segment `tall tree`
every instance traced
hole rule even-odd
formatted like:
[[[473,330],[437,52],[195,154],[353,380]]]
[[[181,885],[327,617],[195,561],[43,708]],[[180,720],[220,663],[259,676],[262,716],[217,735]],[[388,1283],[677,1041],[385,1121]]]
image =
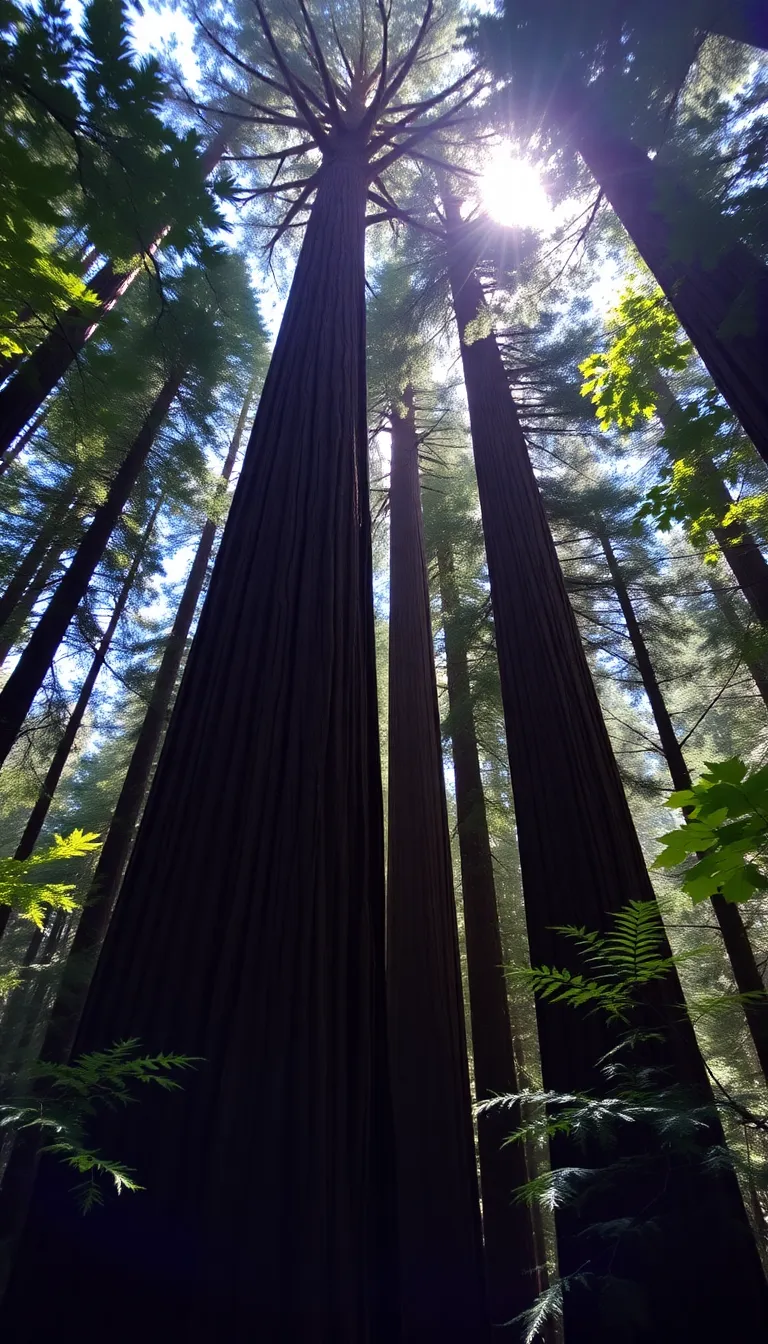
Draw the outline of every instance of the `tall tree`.
[[[400,1207],[399,1235],[404,1339],[464,1340],[487,1339],[488,1327],[457,930],[422,521],[419,452],[414,389],[409,385],[391,411],[390,530],[389,740],[387,907],[388,1016]]]
[[[118,626],[133,592],[139,570],[146,554],[163,502],[162,496],[154,506],[142,534],[137,540],[135,550],[116,598],[112,612],[99,642],[63,734],[44,779],[39,794],[14,855],[17,860],[27,859],[33,851],[48,814],[50,806],[80,729],[99,675],[105,663]]]
[[[274,28],[261,1],[237,19],[238,52],[222,77],[236,80],[243,59],[260,93],[242,91],[243,116],[263,121],[284,140],[284,125],[298,126],[299,149],[321,162],[304,180],[279,228],[288,230],[314,192],[309,221],[230,516],[136,846],[85,1009],[77,1049],[132,1032],[149,1043],[172,1038],[206,1059],[181,1096],[150,1101],[127,1127],[117,1114],[108,1117],[112,1138],[148,1185],[134,1207],[139,1245],[161,1234],[186,1278],[173,1312],[191,1328],[243,1333],[256,1317],[265,1336],[290,1341],[309,1330],[320,1340],[389,1338],[395,1305],[390,1244],[393,1218],[383,982],[383,855],[375,696],[367,482],[364,356],[364,236],[366,203],[376,178],[458,112],[457,86],[426,97],[419,86],[444,31],[428,2],[416,24],[391,25],[387,9],[353,5],[315,25],[302,7],[301,36],[278,8]],[[25,1280],[44,1261],[62,1284],[93,1283],[92,1256],[99,1258],[98,1292],[105,1305],[117,1293],[126,1304],[125,1333],[167,1307],[167,1273],[153,1253],[126,1264],[122,1210],[101,1209],[87,1228],[47,1173],[11,1287],[7,1321],[30,1315]],[[42,1338],[51,1320],[41,1303],[27,1332]],[[52,1245],[51,1200],[59,1228]],[[433,110],[450,97],[451,113]]]
[[[451,541],[441,527],[435,551],[443,633],[449,710],[448,729],[451,741],[463,902],[476,1100],[481,1101],[495,1095],[520,1092],[512,1035],[491,848],[474,713],[467,644],[466,613],[462,608]],[[478,1141],[485,1251],[492,1321],[500,1325],[530,1308],[540,1277],[531,1212],[527,1205],[515,1200],[513,1193],[528,1182],[529,1175],[523,1143],[507,1143],[512,1117],[492,1108],[478,1115]]]
[[[667,297],[717,387],[761,455],[768,462],[768,394],[762,372],[768,329],[768,267],[741,242],[731,221],[706,202],[691,195],[677,167],[666,164],[662,155],[650,159],[647,150],[659,146],[675,94],[697,50],[692,30],[669,25],[668,41],[648,44],[644,27],[637,43],[622,39],[622,11],[563,6],[556,0],[533,10],[507,0],[503,18],[483,18],[476,37],[491,70],[510,81],[513,104],[528,127],[542,127],[560,148],[576,149]]]
[[[458,200],[446,200],[450,276],[459,332],[486,544],[532,963],[551,966],[559,956],[553,926],[577,919],[591,927],[606,927],[610,914],[631,899],[654,899],[582,649],[500,355],[492,331],[473,340],[486,306],[464,242]],[[641,1213],[653,1198],[661,1234],[652,1255],[635,1254],[625,1244],[611,1271],[638,1284],[656,1338],[676,1339],[684,1328],[713,1341],[729,1328],[734,1280],[742,1282],[744,1319],[759,1330],[768,1310],[762,1273],[734,1178],[726,1174],[706,1184],[684,1163],[669,1167],[665,1187],[652,1191],[626,1168],[626,1184],[620,1178],[594,1202],[591,1216],[606,1219]],[[571,1093],[599,1087],[597,1062],[612,1046],[611,1034],[594,1017],[574,1020],[546,1003],[537,1004],[544,1087]],[[673,975],[659,992],[653,1008],[665,1023],[664,1040],[645,1047],[648,1063],[670,1068],[705,1100],[709,1094],[707,1078],[692,1029],[676,1008],[683,992]],[[566,1207],[558,1212],[558,1248],[562,1275],[580,1274],[587,1258],[593,1272],[605,1272],[605,1247],[586,1231],[583,1216]],[[615,1326],[599,1307],[599,1296],[573,1285],[564,1297],[565,1326],[573,1339],[615,1339]],[[564,1166],[576,1160],[567,1140],[553,1145],[553,1161]],[[713,1227],[728,1225],[729,1239],[715,1244]],[[722,1143],[720,1127],[713,1122],[705,1142]],[[635,1338],[647,1338],[650,1326],[639,1325]]]
[[[659,292],[637,278],[626,287],[607,325],[612,340],[605,351],[591,356],[581,366],[588,379],[583,390],[589,393],[603,428],[616,426],[626,433],[655,414],[663,429],[662,446],[669,461],[648,498],[662,527],[674,520],[685,524],[695,545],[713,536],[758,622],[768,622],[768,566],[748,520],[761,517],[765,480],[760,478],[735,501],[725,481],[755,474],[752,450],[709,387],[692,386],[683,402],[668,381],[670,376],[697,378],[691,366],[692,348],[678,328],[674,314]]]
[[[107,928],[156,759],[198,603],[206,579],[217,528],[217,517],[208,518],[198,543],[144,715],[80,917],[42,1049],[43,1058],[67,1059],[71,1050],[92,970]],[[261,372],[258,367],[244,399],[221,473],[221,484],[226,488],[238,456]]]
[[[173,404],[182,388],[187,396],[187,410],[192,413],[197,401],[203,414],[208,407],[212,385],[228,353],[223,334],[227,341],[236,339],[237,327],[226,305],[226,284],[219,294],[211,277],[190,269],[179,276],[176,301],[168,305],[162,321],[153,328],[156,339],[153,350],[160,366],[151,372],[142,423],[77,546],[74,555],[0,695],[0,760],[5,760],[52,663],[57,650],[87,590],[120,516],[147,462]],[[241,267],[233,262],[221,267],[237,291],[243,280]]]
[[[37,16],[21,6],[7,5],[0,34],[0,64],[8,132],[0,143],[9,161],[12,182],[23,184],[10,237],[8,270],[0,272],[0,319],[6,316],[11,372],[23,354],[27,356],[0,391],[0,458],[10,453],[12,443],[35,416],[108,312],[145,266],[157,269],[153,257],[163,236],[174,226],[171,241],[179,251],[205,249],[205,231],[223,223],[204,180],[217,164],[224,149],[224,135],[216,136],[200,158],[196,135],[179,136],[158,113],[165,91],[156,59],[137,63],[131,52],[123,9],[109,0],[92,0],[85,6],[81,33],[76,33],[59,5],[53,0]],[[61,268],[66,258],[39,256],[40,223],[84,230],[97,254],[111,255],[87,286]],[[25,148],[30,160],[24,169],[16,158]],[[27,179],[31,168],[41,179],[32,185]]]

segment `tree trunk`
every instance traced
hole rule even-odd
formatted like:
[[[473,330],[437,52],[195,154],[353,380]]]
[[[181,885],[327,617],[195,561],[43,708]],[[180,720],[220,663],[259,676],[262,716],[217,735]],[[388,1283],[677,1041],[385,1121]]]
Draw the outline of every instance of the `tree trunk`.
[[[175,370],[169,375],[155,399],[136,438],[130,448],[111,485],[105,500],[97,509],[50,601],[16,666],[0,694],[0,764],[5,761],[51,665],[57,650],[85,594],[115,527],[149,455],[159,430],[183,382],[183,371]]]
[[[768,625],[768,565],[759,546],[746,526],[735,523],[713,527],[712,532],[744,596],[758,620]],[[694,468],[722,519],[734,502],[713,460],[707,454],[698,454]],[[681,415],[681,408],[665,378],[659,374],[654,381],[657,403],[657,415],[665,430],[673,428],[677,417]]]
[[[0,630],[0,667],[4,664],[9,655],[21,640],[26,624],[41,596],[49,584],[61,558],[63,546],[61,537],[57,537],[50,544],[38,568],[36,573]]]
[[[126,864],[167,718],[193,619],[204,583],[215,537],[216,522],[210,518],[205,524],[178,608],[110,825],[80,916],[59,992],[52,1011],[42,1052],[44,1057],[65,1060],[70,1054],[93,968],[107,929],[122,875]],[[229,481],[239,450],[256,384],[254,379],[244,402],[221,474],[222,484]]]
[[[671,779],[676,790],[691,789],[692,780],[645,643],[620,566],[606,532],[600,530],[597,535],[605,556],[644,687],[654,718]],[[719,894],[712,898],[712,904],[721,932],[739,994],[761,995],[760,1002],[746,1001],[744,1011],[763,1075],[768,1083],[768,1004],[762,979],[746,929],[736,906]]]
[[[13,445],[0,460],[0,477],[8,470],[43,423],[47,414],[47,408],[43,408],[30,422],[21,434],[17,438]]]
[[[89,289],[98,298],[98,308],[85,311],[71,309],[60,318],[57,325],[0,389],[0,466],[10,452],[16,457],[14,442],[28,423],[40,410],[45,400],[59,383],[97,329],[102,319],[111,310],[141,272],[143,261],[126,271],[117,271],[108,259],[89,283]],[[207,177],[219,162],[226,147],[227,135],[223,129],[212,141],[200,160],[202,176]],[[170,229],[164,226],[146,252],[151,256],[157,252]]]
[[[715,603],[720,611],[724,621],[738,645],[745,664],[755,684],[764,703],[768,708],[768,668],[763,661],[758,651],[757,655],[749,649],[750,633],[740,617],[731,594],[711,579],[709,585]]]
[[[60,1318],[60,1293],[91,1304],[78,1326],[82,1344],[103,1340],[105,1312],[116,1344],[125,1344],[147,1329],[192,1339],[259,1337],[276,1344],[390,1341],[396,1304],[391,1238],[395,1211],[384,1004],[383,836],[376,714],[364,371],[365,329],[364,236],[367,166],[350,157],[326,159],[237,490],[145,813],[86,1005],[75,1049],[79,1052],[137,1035],[148,1052],[171,1049],[203,1057],[178,1093],[143,1095],[139,1106],[104,1113],[94,1135],[99,1147],[135,1168],[145,1190],[129,1203],[112,1199],[83,1219],[62,1167],[46,1161],[4,1312],[6,1331],[24,1321],[27,1341],[47,1340]],[[44,1272],[49,1294],[33,1290]]]
[[[499,1094],[520,1092],[512,1037],[490,841],[473,710],[467,651],[459,623],[460,606],[451,549],[443,544],[436,551],[442,612],[461,873],[473,1048],[475,1094],[478,1101]],[[492,1110],[479,1114],[477,1124],[485,1251],[492,1322],[499,1327],[531,1306],[539,1285],[539,1269],[530,1207],[515,1201],[514,1192],[529,1180],[524,1144],[517,1142],[504,1145],[507,1138],[519,1125],[519,1111]]]
[[[482,290],[462,251],[459,203],[448,201],[449,269],[459,331],[486,545],[532,964],[581,966],[554,926],[574,922],[597,930],[611,927],[611,914],[633,900],[654,898],[567,595],[495,336],[465,341],[462,334],[484,310]],[[732,1330],[734,1293],[738,1292],[744,1327],[759,1336],[768,1324],[767,1288],[734,1176],[726,1171],[711,1179],[682,1156],[664,1158],[648,1129],[644,1126],[620,1130],[621,1156],[655,1158],[642,1178],[632,1162],[609,1185],[593,1192],[586,1207],[566,1201],[557,1212],[559,1260],[562,1276],[588,1271],[624,1301],[619,1280],[629,1281],[636,1296],[633,1342],[673,1344],[686,1336],[715,1344]],[[538,1000],[537,1013],[544,1086],[563,1094],[606,1089],[598,1061],[617,1044],[617,1034],[604,1018]],[[684,997],[673,972],[657,983],[648,1011],[664,1030],[643,1045],[643,1064],[667,1070],[711,1103],[707,1076],[688,1017],[679,1009]],[[610,1312],[610,1292],[592,1292],[582,1279],[564,1294],[564,1328],[570,1344],[615,1343],[618,1327]],[[652,1207],[657,1229],[653,1242],[641,1235],[610,1242],[590,1230],[594,1223],[625,1217],[646,1221]],[[585,1152],[563,1135],[551,1144],[556,1167],[584,1166]],[[714,1120],[700,1143],[723,1144],[722,1127]]]
[[[125,577],[109,620],[95,653],[63,735],[54,755],[14,856],[19,861],[29,857],[34,849],[47,816],[50,806],[89,703],[99,674],[106,660],[113,638],[126,607],[140,566],[143,561],[163,501],[161,497],[153,510]]]
[[[404,1341],[467,1344],[489,1338],[460,963],[423,530],[413,389],[404,392],[406,416],[391,415],[388,859],[387,884],[387,968],[389,1037],[398,1171],[400,1263]]]
[[[78,503],[78,491],[70,479],[40,528],[34,541],[22,558],[0,599],[0,642],[3,637],[3,632],[49,553],[56,554],[53,550],[54,543],[59,542],[64,522],[71,509]],[[7,654],[3,653],[0,659],[0,665]]]
[[[675,311],[717,387],[763,458],[768,462],[768,380],[765,375],[765,352],[768,345],[768,267],[735,238],[731,224],[705,203],[689,196],[675,171],[651,159],[629,140],[610,133],[609,122],[598,107],[572,119],[576,147]]]

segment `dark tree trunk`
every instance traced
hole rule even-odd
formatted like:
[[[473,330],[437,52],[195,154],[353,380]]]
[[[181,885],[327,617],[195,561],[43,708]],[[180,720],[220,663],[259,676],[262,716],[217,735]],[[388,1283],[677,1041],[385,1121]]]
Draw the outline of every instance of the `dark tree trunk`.
[[[209,518],[204,527],[152,690],[147,708],[77,927],[59,992],[51,1014],[42,1053],[45,1058],[65,1060],[70,1054],[94,964],[107,929],[122,875],[128,858],[137,822],[147,793],[152,769],[162,737],[193,619],[204,583],[215,537],[216,522]],[[236,460],[255,388],[253,383],[243,405],[221,474],[222,483],[228,482]]]
[[[733,523],[714,527],[712,531],[725,559],[750,607],[759,621],[768,625],[768,565],[759,546],[747,527],[740,524]],[[695,468],[710,499],[722,519],[734,502],[714,462],[708,455],[698,454]],[[658,375],[655,380],[657,399],[657,414],[665,430],[673,427],[682,410],[664,376]]]
[[[114,635],[125,608],[142,561],[161,505],[160,500],[154,511],[126,575],[111,616],[82,685],[80,692],[61,739],[55,751],[38,796],[14,855],[15,860],[26,860],[33,852],[83,719],[99,674],[104,664]],[[5,906],[0,909],[0,937],[6,931],[12,908]]]
[[[0,695],[0,764],[5,761],[51,665],[57,650],[85,594],[115,527],[150,453],[158,432],[181,386],[184,374],[178,370],[171,373],[158,394],[110,487],[105,500],[98,508],[52,598],[34,630],[26,647]]]
[[[607,534],[601,530],[598,534],[633,649],[641,678],[654,718],[671,779],[676,790],[691,789],[692,780],[668,710],[618,561]],[[763,982],[747,932],[737,907],[719,894],[712,898],[712,904],[721,932],[739,994],[761,995],[760,1001],[748,1000],[744,1009],[751,1036],[763,1074],[768,1082],[768,1009]]]
[[[389,1036],[398,1174],[400,1258],[404,1341],[465,1344],[489,1338],[460,963],[422,519],[417,438],[412,388],[405,390],[405,416],[391,416],[388,857],[387,882],[387,971]]]
[[[574,144],[661,287],[720,391],[763,458],[768,462],[768,380],[765,375],[768,340],[768,268],[735,237],[730,223],[705,203],[690,196],[674,170],[665,168],[626,138],[612,134],[606,117],[595,108],[573,120]],[[699,250],[698,235],[704,239]]]
[[[0,460],[0,477],[10,468],[45,420],[48,408],[44,408],[27,426],[25,430],[19,435],[14,443]]]
[[[512,1037],[490,841],[474,717],[467,651],[460,625],[460,606],[451,549],[440,545],[436,554],[442,611],[461,872],[474,1065],[475,1094],[478,1101],[496,1095],[520,1092]],[[485,1254],[492,1322],[501,1326],[531,1306],[540,1284],[531,1208],[514,1200],[514,1191],[529,1181],[524,1144],[518,1142],[504,1145],[507,1138],[519,1125],[518,1111],[491,1110],[480,1114],[477,1122]]]
[[[325,163],[237,490],[142,824],[93,982],[76,1044],[77,1052],[136,1035],[147,1050],[172,1049],[203,1057],[178,1094],[145,1095],[129,1113],[106,1112],[93,1135],[99,1146],[134,1167],[146,1189],[133,1201],[111,1199],[83,1219],[56,1164],[47,1159],[5,1309],[6,1333],[42,1342],[60,1322],[60,1295],[90,1303],[77,1328],[82,1342],[101,1341],[108,1314],[112,1340],[125,1344],[147,1330],[192,1340],[249,1338],[254,1332],[271,1344],[389,1341],[396,1336],[392,1234],[394,1202],[384,994],[383,838],[375,697],[364,367],[364,220],[367,166],[350,157]],[[33,1290],[44,1272],[49,1293]]]
[[[611,927],[611,914],[633,900],[654,900],[652,890],[575,623],[495,336],[464,342],[462,333],[483,310],[483,294],[459,244],[449,247],[450,276],[459,330],[488,562],[531,956],[534,966],[568,964],[569,947],[552,926],[575,922],[596,929]],[[628,1337],[636,1344],[674,1344],[686,1336],[714,1344],[732,1331],[734,1301],[739,1299],[742,1329],[758,1338],[768,1324],[766,1286],[735,1179],[729,1172],[705,1180],[700,1168],[681,1157],[664,1162],[648,1131],[623,1129],[622,1153],[657,1155],[643,1179],[631,1163],[608,1187],[592,1194],[586,1206],[565,1203],[557,1212],[560,1273],[608,1275],[621,1299],[620,1279],[635,1284],[638,1321]],[[606,1088],[598,1062],[616,1043],[616,1034],[604,1018],[538,1000],[537,1011],[544,1087],[565,1093]],[[644,1045],[645,1064],[666,1069],[711,1101],[707,1077],[689,1019],[680,1009],[683,994],[675,973],[659,982],[648,1010],[664,1028],[659,1040]],[[573,1284],[564,1297],[565,1330],[570,1344],[615,1344],[618,1323],[610,1318],[609,1297]],[[641,1236],[608,1243],[588,1229],[593,1223],[625,1216],[646,1220],[652,1206],[658,1229],[656,1240]],[[561,1137],[552,1144],[555,1166],[584,1165],[584,1152]],[[461,231],[458,202],[448,202],[449,246]],[[713,1120],[707,1140],[722,1144],[722,1128]]]
[[[115,305],[141,272],[141,263],[126,271],[115,270],[111,261],[107,261],[89,283],[89,289],[98,298],[98,307],[87,311],[72,309],[62,316],[57,325],[0,389],[0,467],[10,454],[17,455],[15,441],[28,423],[40,410],[45,400],[59,383],[97,329],[101,320]],[[214,139],[200,160],[201,172],[206,178],[219,162],[226,147],[226,135],[223,130]],[[151,256],[158,250],[168,231],[167,227],[160,230],[148,251]]]
[[[0,599],[0,638],[16,608],[23,598],[53,545],[59,538],[63,523],[76,497],[76,492],[72,486],[68,486],[63,496],[57,503],[41,526],[34,541],[22,558]]]
[[[61,559],[63,546],[62,540],[59,536],[49,546],[36,573],[0,630],[0,666],[2,666],[11,652],[21,640],[26,624],[39,600],[51,581]]]
[[[154,509],[127,572],[111,614],[88,671],[60,742],[56,750],[14,856],[18,860],[25,860],[33,852],[86,711],[98,677],[107,657],[113,638],[126,607],[140,566],[143,561],[163,500],[159,499]]]

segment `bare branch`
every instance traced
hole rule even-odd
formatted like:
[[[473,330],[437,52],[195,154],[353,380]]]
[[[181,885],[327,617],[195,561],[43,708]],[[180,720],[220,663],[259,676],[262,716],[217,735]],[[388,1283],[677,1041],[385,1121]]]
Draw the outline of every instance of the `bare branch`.
[[[296,107],[312,132],[318,143],[323,145],[327,140],[327,132],[318,118],[311,109],[298,81],[285,60],[275,39],[260,0],[253,0],[261,26],[277,65],[287,84]]]
[[[292,224],[298,214],[305,205],[316,188],[321,169],[318,169],[306,182],[303,189],[289,209],[273,235],[268,246],[268,251],[270,262],[276,244]]]
[[[427,4],[422,22],[415,40],[402,63],[398,71],[384,91],[380,107],[386,107],[392,100],[407,78],[415,63],[430,26],[434,7],[434,0],[427,0]]]
[[[341,110],[337,99],[335,86],[326,62],[313,24],[305,0],[298,0],[300,9],[308,32],[309,38],[317,67],[325,92],[332,120],[339,124],[341,117]]]
[[[406,112],[405,116],[392,123],[386,122],[382,123],[382,127],[385,132],[397,132],[407,126],[416,118],[423,115],[434,107],[438,105],[457,92],[471,79],[480,73],[479,67],[473,67],[449,86],[437,94],[421,102],[407,103],[398,106],[389,108],[389,115],[402,111]],[[382,143],[388,138],[383,136]]]
[[[350,81],[354,80],[354,72],[346,53],[336,26],[333,14],[331,14],[331,25],[334,37],[346,71]]]
[[[377,160],[372,161],[371,168],[377,175],[382,172],[399,158],[410,152],[411,148],[437,131],[446,127],[458,124],[456,114],[476,96],[477,90],[473,90],[459,101],[451,111],[435,119],[423,127],[414,129],[411,134],[399,144],[395,144],[390,151]],[[471,121],[473,118],[461,119]]]

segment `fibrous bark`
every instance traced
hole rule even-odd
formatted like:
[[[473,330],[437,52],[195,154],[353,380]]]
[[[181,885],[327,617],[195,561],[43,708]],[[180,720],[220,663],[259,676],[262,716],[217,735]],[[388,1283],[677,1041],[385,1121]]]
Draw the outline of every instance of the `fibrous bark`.
[[[489,1338],[457,928],[421,507],[417,435],[412,388],[406,389],[404,413],[391,415],[388,848],[387,891],[387,998],[398,1179],[403,1338],[408,1341],[481,1341]]]
[[[367,168],[352,156],[326,160],[229,519],[133,855],[101,955],[76,1044],[78,1052],[132,1034],[148,1050],[171,1049],[202,1057],[178,1094],[144,1096],[130,1114],[109,1113],[98,1127],[97,1142],[136,1169],[145,1191],[128,1205],[113,1200],[83,1219],[52,1162],[43,1170],[3,1323],[27,1321],[26,1340],[49,1339],[60,1293],[90,1301],[78,1328],[81,1340],[102,1340],[106,1312],[114,1340],[134,1340],[147,1326],[189,1339],[259,1339],[287,1344],[309,1337],[321,1344],[391,1340],[396,1306],[390,1245],[394,1218],[383,980],[383,843],[375,697],[364,368],[364,220]],[[43,1271],[51,1293],[29,1295]]]
[[[105,935],[157,755],[198,601],[205,581],[216,532],[215,519],[206,520],[163,655],[125,777],[84,904],[48,1026],[42,1052],[45,1059],[67,1060],[72,1047],[92,968]],[[255,387],[254,382],[246,396],[221,474],[222,483],[228,482],[238,455]]]
[[[167,377],[111,484],[104,502],[98,507],[51,599],[0,695],[0,765],[7,758],[27,714],[52,664],[57,650],[83,598],[121,514],[146,462],[161,426],[182,384],[183,370],[174,370]]]
[[[460,861],[473,1049],[475,1097],[479,1100],[520,1092],[512,1036],[490,840],[474,716],[467,651],[460,625],[459,598],[451,549],[443,543],[437,549],[438,582],[441,600]],[[531,1306],[541,1283],[530,1207],[514,1199],[514,1192],[529,1180],[524,1144],[505,1142],[519,1124],[519,1111],[493,1109],[479,1113],[477,1123],[484,1238],[491,1320],[501,1326]]]
[[[674,173],[657,162],[627,138],[614,134],[599,108],[583,109],[571,120],[575,146],[671,304],[715,384],[763,458],[768,462],[768,381],[765,376],[765,351],[768,346],[768,267],[733,235],[730,224],[702,201],[694,201]]]
[[[459,332],[486,545],[531,957],[534,966],[568,964],[568,947],[553,928],[568,922],[602,930],[611,926],[611,914],[631,901],[654,898],[569,602],[495,336],[467,341],[463,335],[483,310],[482,287],[451,241],[461,230],[458,202],[448,201],[449,267]],[[561,1274],[589,1273],[634,1283],[640,1317],[632,1339],[671,1344],[686,1333],[713,1344],[730,1331],[736,1281],[743,1328],[760,1333],[768,1324],[766,1286],[736,1182],[730,1172],[704,1179],[699,1167],[680,1158],[663,1163],[659,1161],[640,1177],[633,1160],[606,1188],[593,1193],[585,1208],[566,1203],[556,1213]],[[537,1001],[537,1015],[544,1085],[562,1094],[605,1089],[599,1062],[617,1040],[604,1018]],[[649,1011],[665,1025],[661,1039],[644,1043],[643,1058],[648,1067],[668,1069],[704,1102],[712,1098],[690,1020],[681,1009],[682,991],[675,973],[657,983]],[[601,1306],[607,1299],[574,1283],[564,1297],[565,1330],[571,1344],[599,1344],[616,1339],[617,1324]],[[588,1230],[593,1223],[626,1216],[645,1221],[652,1205],[659,1235],[609,1242]],[[651,1134],[627,1128],[620,1132],[621,1154],[634,1159],[653,1150]],[[584,1154],[560,1137],[552,1145],[555,1166],[584,1165]],[[714,1119],[700,1143],[723,1143],[722,1129]]]
[[[601,528],[598,534],[636,659],[640,675],[655,721],[662,749],[675,790],[689,790],[692,786],[691,776],[649,654],[620,565],[606,531]],[[736,905],[717,894],[711,900],[739,993],[749,996],[744,1005],[746,1019],[763,1074],[768,1081],[768,1003],[763,982],[747,932]]]

